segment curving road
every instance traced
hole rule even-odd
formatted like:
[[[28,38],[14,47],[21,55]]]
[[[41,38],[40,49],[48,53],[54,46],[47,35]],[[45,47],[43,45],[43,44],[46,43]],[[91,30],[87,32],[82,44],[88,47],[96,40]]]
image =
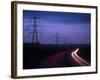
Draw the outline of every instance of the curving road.
[[[78,50],[79,52],[79,48],[76,48],[78,49],[74,49],[76,50],[72,52],[71,55],[74,60],[79,64],[82,66],[89,66],[90,64],[78,55],[77,54]]]
[[[79,48],[77,48],[69,51],[68,51],[57,53],[51,56],[44,60],[44,62],[42,64],[43,67],[58,67],[63,66],[67,67],[80,66],[87,66],[91,65],[77,54],[79,50]]]

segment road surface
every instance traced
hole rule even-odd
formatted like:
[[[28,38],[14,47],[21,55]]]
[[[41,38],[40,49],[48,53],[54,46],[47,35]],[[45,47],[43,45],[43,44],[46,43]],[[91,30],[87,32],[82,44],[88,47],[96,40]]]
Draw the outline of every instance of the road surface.
[[[77,54],[79,50],[79,48],[74,49],[69,51],[60,52],[53,55],[44,60],[44,62],[42,64],[43,67],[50,67],[48,68],[53,67],[68,67],[81,66],[89,66],[90,64],[85,60]]]

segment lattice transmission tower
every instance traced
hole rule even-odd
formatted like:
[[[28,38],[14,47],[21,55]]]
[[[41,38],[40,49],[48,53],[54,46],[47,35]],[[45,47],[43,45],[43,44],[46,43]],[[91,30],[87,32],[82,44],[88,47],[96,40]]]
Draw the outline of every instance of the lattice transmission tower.
[[[35,16],[33,17],[30,18],[30,19],[32,23],[32,33],[31,31],[32,35],[32,42],[35,43],[40,43],[39,38],[39,34],[40,36],[41,32],[39,32],[38,27],[42,27],[39,20],[41,20]]]

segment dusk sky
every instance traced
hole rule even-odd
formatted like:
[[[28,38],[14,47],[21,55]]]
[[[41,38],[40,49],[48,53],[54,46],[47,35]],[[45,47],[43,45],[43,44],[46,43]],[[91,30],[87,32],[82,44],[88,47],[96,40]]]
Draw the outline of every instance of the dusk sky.
[[[56,43],[56,39],[57,35],[56,35],[58,32],[58,36],[59,44],[63,44],[65,42],[67,44],[90,44],[91,28],[90,30],[91,24],[90,26],[91,22],[90,23],[91,19],[91,15],[87,13],[78,13],[62,12],[52,12],[48,11],[50,12],[44,11],[37,11],[23,10],[23,37],[24,43],[31,43],[32,41],[32,34],[34,21],[33,21],[32,17],[37,17],[37,23],[39,27],[37,27],[38,37],[41,44],[54,44]]]

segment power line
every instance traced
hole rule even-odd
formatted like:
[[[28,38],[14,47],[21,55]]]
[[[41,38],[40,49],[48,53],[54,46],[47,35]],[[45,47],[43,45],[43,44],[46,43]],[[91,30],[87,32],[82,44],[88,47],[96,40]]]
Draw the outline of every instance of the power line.
[[[30,22],[32,22],[33,23],[32,28],[33,28],[32,31],[32,42],[36,43],[40,43],[39,38],[39,34],[40,34],[42,33],[38,31],[38,27],[43,27],[38,25],[39,24],[38,21],[39,19],[35,16],[30,18]]]

